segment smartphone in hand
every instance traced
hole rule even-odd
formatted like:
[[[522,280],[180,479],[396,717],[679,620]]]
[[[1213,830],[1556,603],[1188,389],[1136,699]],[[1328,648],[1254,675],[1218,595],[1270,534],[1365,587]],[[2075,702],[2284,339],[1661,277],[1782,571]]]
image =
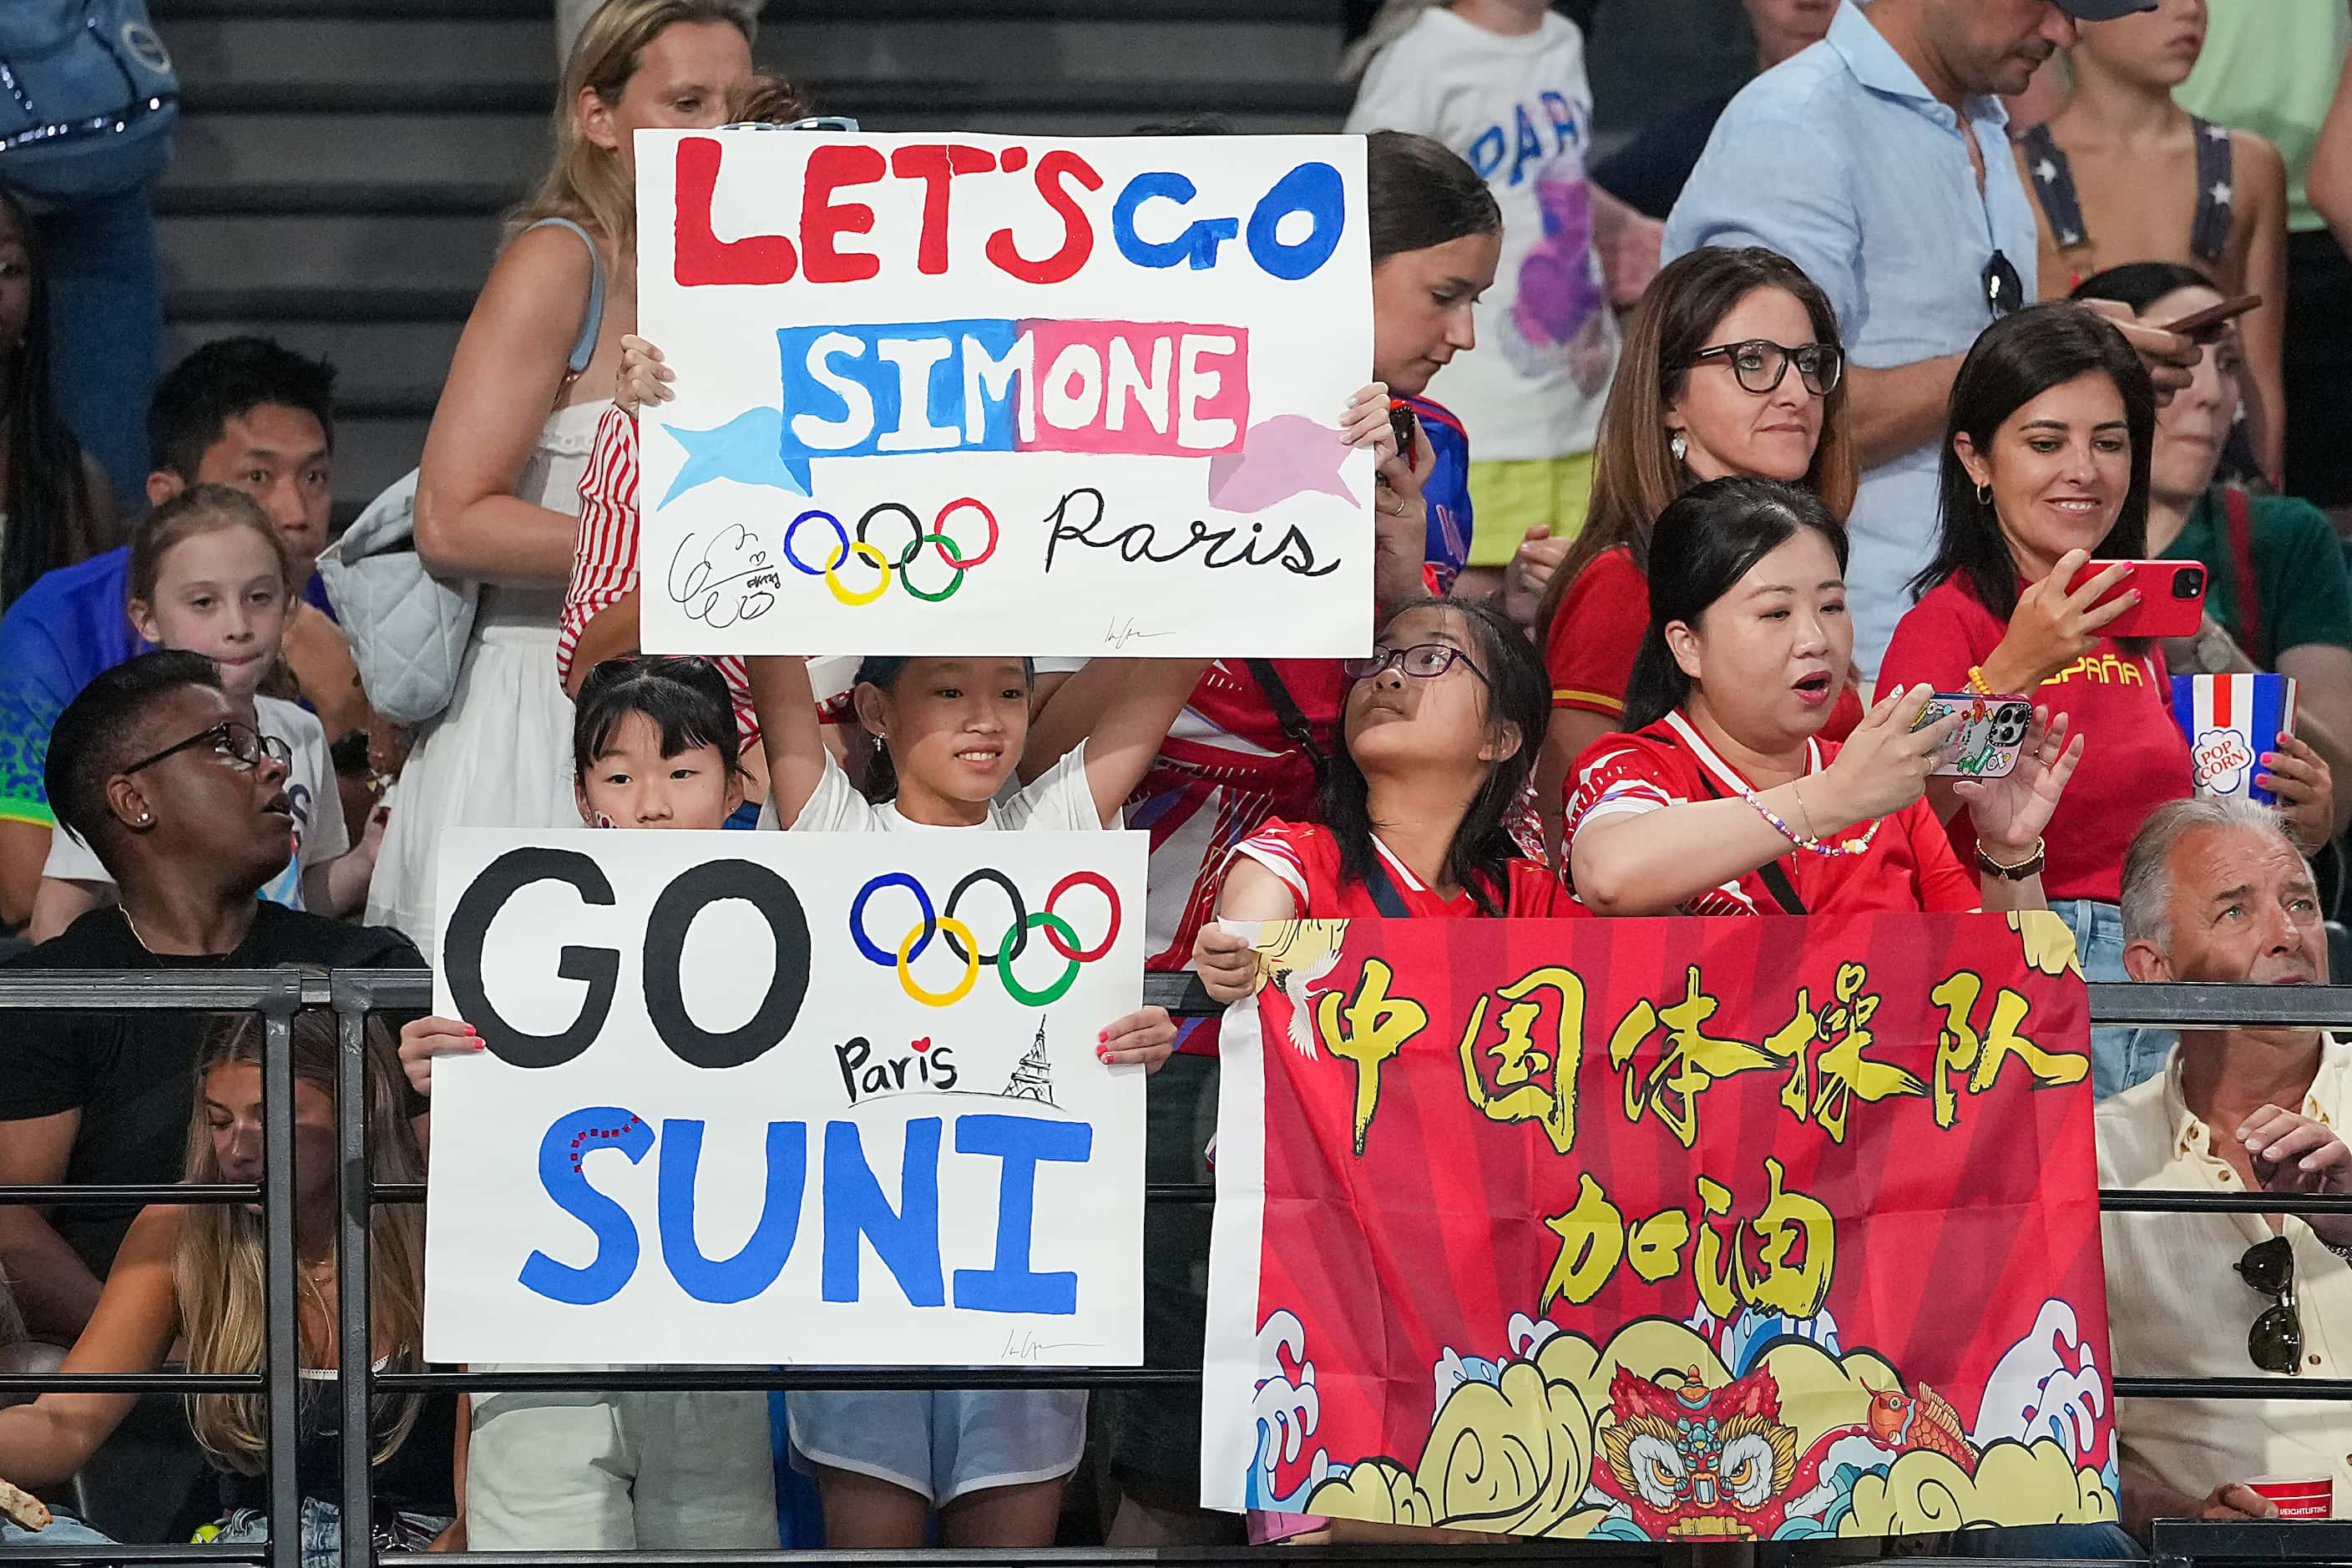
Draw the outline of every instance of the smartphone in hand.
[[[1932,694],[1911,728],[1915,731],[1955,713],[1964,715],[1932,776],[1979,779],[2005,777],[2014,769],[2032,719],[2032,705],[2023,698],[1941,692]]]
[[[2126,574],[2098,604],[2105,605],[2136,588],[2141,594],[2141,602],[2099,629],[2102,635],[2121,638],[2169,638],[2194,636],[2201,625],[2208,574],[2200,563],[2166,560],[2121,562],[2095,560],[2086,563],[2068,586],[2071,595],[2114,565],[2128,567]]]

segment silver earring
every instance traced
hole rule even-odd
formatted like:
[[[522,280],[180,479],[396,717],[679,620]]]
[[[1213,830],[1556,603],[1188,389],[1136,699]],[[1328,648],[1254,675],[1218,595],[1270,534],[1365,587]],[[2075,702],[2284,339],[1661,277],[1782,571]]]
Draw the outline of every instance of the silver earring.
[[[1980,484],[1976,489],[1976,497],[1980,505],[1990,506],[1992,502],[1993,495],[1991,487],[1988,484]]]
[[[1675,462],[1680,463],[1685,461],[1688,443],[1685,434],[1677,431],[1671,437],[1669,443],[1670,451]]]
[[[151,820],[151,816],[149,813],[142,812],[137,819],[141,825],[147,825]]]

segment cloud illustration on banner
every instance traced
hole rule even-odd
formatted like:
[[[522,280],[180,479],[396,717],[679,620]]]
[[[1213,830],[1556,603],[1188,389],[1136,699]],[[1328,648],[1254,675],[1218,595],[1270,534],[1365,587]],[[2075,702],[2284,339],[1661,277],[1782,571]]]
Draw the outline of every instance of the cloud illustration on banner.
[[[1249,427],[1241,451],[1211,458],[1207,493],[1209,503],[1222,511],[1256,513],[1302,492],[1315,491],[1356,503],[1356,498],[1339,479],[1339,468],[1349,452],[1339,431],[1304,416],[1284,414]]]
[[[752,408],[712,430],[689,430],[668,425],[661,427],[686,450],[687,458],[656,510],[662,509],[683,494],[716,479],[773,488],[805,498],[811,494],[808,458],[787,459],[781,456],[783,415],[780,408]]]

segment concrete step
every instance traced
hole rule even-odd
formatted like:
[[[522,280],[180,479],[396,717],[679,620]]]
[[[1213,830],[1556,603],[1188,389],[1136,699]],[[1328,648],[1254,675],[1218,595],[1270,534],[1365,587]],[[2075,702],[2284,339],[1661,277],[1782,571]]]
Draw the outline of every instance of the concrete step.
[[[499,242],[499,224],[489,216],[177,216],[160,219],[159,233],[166,284],[234,283],[244,288],[306,289],[331,287],[360,279],[380,279],[407,288],[475,289],[486,278]]]
[[[334,492],[339,509],[362,505],[418,464],[430,416],[383,416],[339,413],[334,466]]]
[[[175,131],[175,150],[165,190],[286,183],[290,174],[308,186],[458,183],[520,191],[540,174],[550,155],[548,120],[545,112],[454,114],[427,112],[373,115],[360,122],[337,112],[294,112],[268,110],[257,112],[208,112],[185,116]]]
[[[763,61],[795,79],[832,83],[970,79],[976,62],[1001,63],[1034,80],[1218,80],[1236,74],[1255,79],[1329,80],[1338,57],[1338,31],[1315,22],[994,17],[971,15],[950,19],[826,21],[796,15],[762,30],[760,52]],[[549,26],[541,21],[422,22],[379,17],[323,19],[305,26],[262,16],[190,20],[173,28],[169,40],[184,83],[193,84],[199,107],[230,88],[243,95],[268,85],[296,89],[367,84],[387,95],[424,89],[447,99],[476,84],[526,97],[530,107],[546,102],[554,79]]]
[[[1128,113],[1130,119],[1191,113],[1326,116],[1336,124],[1352,101],[1352,90],[1335,83],[1306,84],[1276,77],[1227,75],[1199,79],[1008,79],[1000,76],[955,79],[810,79],[806,87],[827,111],[855,114],[880,130],[891,120],[1027,113],[1033,115]],[[377,81],[235,82],[187,85],[181,99],[185,113],[209,121],[272,116],[301,121],[323,116],[365,118],[369,129],[426,118],[475,130],[475,121],[522,115],[544,121],[551,103],[551,86],[541,80],[401,84]]]
[[[308,321],[215,316],[174,318],[167,331],[167,359],[173,363],[205,342],[229,336],[252,335],[274,339],[295,352],[323,360],[336,368],[339,394],[345,401],[374,409],[396,408],[409,414],[430,410],[446,374],[462,326],[462,320],[423,322],[365,322],[332,320]]]

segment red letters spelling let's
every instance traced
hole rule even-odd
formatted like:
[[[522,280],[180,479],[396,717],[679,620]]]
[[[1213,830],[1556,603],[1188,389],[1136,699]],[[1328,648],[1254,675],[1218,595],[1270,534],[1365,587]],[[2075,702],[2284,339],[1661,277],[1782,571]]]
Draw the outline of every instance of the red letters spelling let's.
[[[875,207],[853,193],[889,178],[923,185],[922,220],[913,262],[921,275],[942,275],[949,268],[948,223],[956,177],[1029,170],[1034,193],[1061,222],[1062,240],[1055,249],[1034,260],[1022,255],[1011,228],[995,230],[983,247],[988,263],[1014,279],[1038,285],[1064,282],[1083,268],[1095,248],[1095,226],[1070,186],[1097,192],[1104,179],[1081,155],[1066,149],[1051,150],[1031,165],[1025,149],[1009,148],[1002,156],[985,148],[957,144],[901,147],[887,160],[879,150],[861,143],[829,143],[812,150],[803,174],[799,247],[783,235],[758,235],[721,241],[712,228],[712,204],[723,159],[722,142],[713,138],[688,137],[677,143],[674,278],[683,287],[780,285],[801,276],[817,284],[860,281],[879,276],[885,258],[868,252],[840,248],[844,236],[870,235],[875,229]]]

